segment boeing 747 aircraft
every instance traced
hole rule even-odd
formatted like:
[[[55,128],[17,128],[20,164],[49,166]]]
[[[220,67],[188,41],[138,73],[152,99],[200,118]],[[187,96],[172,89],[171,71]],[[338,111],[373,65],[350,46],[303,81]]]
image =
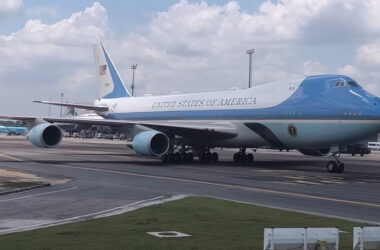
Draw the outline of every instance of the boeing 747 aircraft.
[[[194,156],[203,161],[218,161],[218,153],[211,153],[210,149],[217,147],[232,148],[240,148],[233,158],[234,162],[254,162],[253,153],[247,153],[246,148],[268,147],[282,149],[296,149],[305,155],[318,156],[332,156],[327,165],[328,172],[343,172],[344,164],[339,157],[339,153],[347,145],[376,138],[380,128],[380,99],[367,92],[352,78],[342,75],[323,75],[311,76],[301,79],[271,82],[243,90],[161,96],[133,97],[127,90],[102,43],[93,45],[99,89],[99,98],[91,105],[73,104],[43,101],[36,101],[41,103],[92,110],[105,119],[48,118],[26,117],[1,117],[22,120],[30,127],[28,137],[31,143],[39,147],[53,147],[58,145],[62,138],[61,129],[53,123],[69,123],[93,125],[116,126],[125,130],[132,136],[129,144],[137,154],[158,157],[164,162],[192,161]]]

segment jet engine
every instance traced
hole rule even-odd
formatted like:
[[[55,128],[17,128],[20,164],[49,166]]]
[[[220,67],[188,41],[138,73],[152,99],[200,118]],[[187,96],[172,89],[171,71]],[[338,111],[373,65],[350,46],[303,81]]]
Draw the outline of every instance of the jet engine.
[[[28,136],[29,141],[34,145],[38,147],[41,147],[48,148],[57,146],[61,141],[63,136],[61,128],[53,124],[49,123],[43,123],[35,126],[29,131]]]
[[[320,149],[301,149],[299,150],[302,154],[310,156],[325,156],[329,154],[331,150],[330,148],[322,148]]]
[[[153,131],[146,131],[138,133],[133,139],[132,143],[131,144],[132,147],[135,152],[141,155],[148,156],[155,156],[159,157],[164,154],[169,150],[170,142],[168,137],[163,133],[157,131],[151,130]]]

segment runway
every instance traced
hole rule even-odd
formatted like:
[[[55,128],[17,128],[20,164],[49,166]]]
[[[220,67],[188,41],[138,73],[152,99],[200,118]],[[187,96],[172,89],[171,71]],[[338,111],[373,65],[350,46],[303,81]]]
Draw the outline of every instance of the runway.
[[[140,157],[125,146],[125,142],[100,142],[96,140],[69,139],[64,141],[58,148],[49,149],[35,148],[26,139],[11,137],[0,137],[0,168],[31,173],[47,179],[57,180],[57,184],[39,189],[0,197],[0,234],[31,229],[36,227],[81,220],[130,210],[145,204],[150,204],[182,195],[202,195],[309,213],[321,214],[329,216],[346,218],[380,224],[380,154],[376,153],[363,157],[342,156],[347,170],[342,174],[326,173],[327,158],[303,156],[297,152],[282,152],[259,150],[255,155],[255,162],[253,166],[238,166],[231,162],[234,151],[225,149],[220,153],[220,162],[213,164],[195,162],[183,164],[161,164],[158,160],[146,157]]]

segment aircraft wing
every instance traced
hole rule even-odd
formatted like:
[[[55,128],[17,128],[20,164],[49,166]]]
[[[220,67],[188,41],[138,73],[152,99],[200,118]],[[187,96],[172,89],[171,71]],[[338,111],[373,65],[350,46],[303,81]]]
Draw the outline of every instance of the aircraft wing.
[[[12,120],[16,120],[21,121],[28,127],[28,129],[32,128],[40,119],[38,117],[26,116],[0,116],[0,119]]]
[[[224,122],[223,123],[219,122],[196,123],[192,122],[180,122],[172,121],[174,122],[164,121],[140,121],[120,120],[98,119],[69,118],[68,118],[43,118],[45,121],[53,123],[68,123],[88,125],[109,126],[127,126],[140,125],[162,132],[181,136],[202,137],[206,137],[216,139],[223,139],[232,138],[237,136],[237,129],[233,124]]]
[[[101,112],[105,112],[108,111],[108,107],[98,106],[81,104],[65,103],[58,102],[44,101],[32,101],[36,103],[37,103],[53,105],[66,107],[77,108],[81,109],[92,110]]]
[[[27,121],[34,121],[38,119],[38,117],[24,116],[0,116],[0,119],[13,120],[18,120],[26,122]]]

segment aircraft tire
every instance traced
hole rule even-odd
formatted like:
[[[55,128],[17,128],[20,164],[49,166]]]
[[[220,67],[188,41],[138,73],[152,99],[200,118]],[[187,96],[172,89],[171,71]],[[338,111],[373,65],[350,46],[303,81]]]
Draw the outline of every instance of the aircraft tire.
[[[206,154],[205,153],[201,153],[199,156],[199,161],[201,162],[205,162],[206,160]]]
[[[249,163],[253,163],[254,161],[254,157],[252,153],[249,153],[247,156],[247,162]]]
[[[206,152],[206,161],[208,162],[212,162],[212,158],[213,160],[212,155],[209,151],[207,154]]]
[[[213,163],[217,162],[219,157],[217,153],[215,152],[213,153],[212,154],[212,162],[215,162]]]
[[[345,167],[343,162],[342,162],[338,164],[336,172],[340,173],[344,172],[344,167]]]
[[[338,163],[337,165],[336,161],[329,161],[327,164],[327,171],[330,173],[337,172]]]
[[[233,156],[233,160],[235,163],[239,163],[240,161],[240,154],[239,153],[235,153]]]
[[[165,154],[161,156],[161,162],[163,163],[167,163],[168,161],[168,154]]]
[[[187,154],[184,152],[180,154],[180,161],[183,162],[187,162],[188,160]]]
[[[166,162],[173,163],[175,162],[175,158],[173,153],[169,153],[168,156],[168,161]]]
[[[187,153],[187,161],[189,162],[193,162],[194,158],[194,157],[193,153],[189,152],[191,153]]]
[[[174,162],[177,163],[181,162],[181,155],[178,151],[177,153],[174,153]]]
[[[240,163],[247,163],[247,158],[248,158],[246,154],[241,154],[240,157]]]

